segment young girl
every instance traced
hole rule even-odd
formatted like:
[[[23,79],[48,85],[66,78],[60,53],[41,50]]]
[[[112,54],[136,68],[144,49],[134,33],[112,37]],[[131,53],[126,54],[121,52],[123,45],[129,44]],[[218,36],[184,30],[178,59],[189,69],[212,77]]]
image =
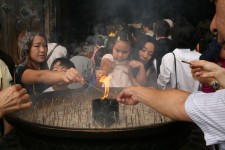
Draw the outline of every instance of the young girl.
[[[63,82],[68,83],[79,82],[83,82],[83,78],[79,72],[76,69],[72,68],[68,69],[66,72],[62,71],[59,72],[47,70],[42,70],[46,68],[42,67],[46,64],[45,59],[46,61],[47,47],[47,42],[46,38],[43,34],[35,32],[28,32],[23,38],[21,41],[20,45],[22,52],[22,62],[16,69],[16,82],[26,88],[29,94],[32,94],[39,93],[46,89],[46,87],[55,83]]]
[[[141,83],[146,79],[144,66],[141,62],[135,61],[137,62],[131,61],[130,60],[130,56],[132,43],[131,36],[130,36],[128,31],[124,30],[122,30],[115,36],[115,40],[112,49],[112,54],[105,54],[102,58],[101,65],[100,69],[102,70],[97,73],[97,77],[99,77],[103,75],[110,76],[112,77],[110,81],[110,87],[127,87],[133,85],[141,85],[138,83]],[[132,71],[135,67],[136,68],[140,69],[136,77],[133,76]]]

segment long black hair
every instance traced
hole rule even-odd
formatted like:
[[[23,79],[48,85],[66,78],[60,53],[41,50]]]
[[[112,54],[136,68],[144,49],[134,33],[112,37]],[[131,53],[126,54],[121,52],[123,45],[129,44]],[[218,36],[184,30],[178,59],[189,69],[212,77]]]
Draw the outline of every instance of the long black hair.
[[[44,38],[46,42],[47,45],[47,40],[45,35],[43,33],[34,31],[28,31],[30,32],[26,32],[25,36],[22,39],[19,44],[20,46],[20,63],[24,64],[25,65],[26,65],[29,58],[28,54],[32,46],[33,41],[35,36],[40,36]],[[44,63],[40,65],[43,66],[45,69],[46,65],[45,64],[43,64],[47,62],[44,62]]]
[[[136,49],[135,52],[135,56],[133,56],[135,60],[136,58],[138,61],[139,57],[139,51],[143,49],[146,43],[148,43],[148,42],[153,44],[155,47],[155,39],[152,37],[145,35],[143,35],[139,37],[136,44],[135,49]],[[152,58],[145,64],[143,65],[145,65],[145,69],[149,69],[151,65],[152,66],[153,65],[153,61],[155,58],[155,49],[152,56]]]

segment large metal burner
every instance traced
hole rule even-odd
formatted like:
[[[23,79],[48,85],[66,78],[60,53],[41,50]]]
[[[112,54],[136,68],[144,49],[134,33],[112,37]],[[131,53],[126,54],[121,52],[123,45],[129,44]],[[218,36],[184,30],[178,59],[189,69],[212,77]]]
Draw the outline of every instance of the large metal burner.
[[[32,107],[26,110],[22,110],[13,114],[6,116],[6,120],[16,127],[20,140],[27,147],[27,141],[33,138],[38,143],[40,143],[40,140],[45,143],[51,143],[52,139],[57,139],[56,145],[60,146],[61,142],[66,140],[67,142],[73,139],[71,143],[72,145],[76,144],[76,148],[81,143],[89,144],[93,146],[100,145],[103,149],[110,144],[116,144],[127,141],[130,147],[134,143],[138,149],[137,143],[143,145],[146,141],[148,144],[148,148],[158,143],[156,147],[161,147],[165,139],[170,140],[175,140],[175,144],[178,140],[183,141],[177,145],[173,145],[172,148],[182,146],[187,143],[191,145],[197,140],[204,145],[205,144],[202,133],[198,131],[192,133],[193,129],[196,131],[196,126],[190,123],[172,121],[171,119],[158,113],[151,108],[140,103],[133,106],[119,104],[116,111],[111,113],[111,117],[108,121],[106,118],[102,120],[96,119],[97,113],[91,109],[97,109],[96,100],[102,97],[103,93],[93,88],[82,90],[71,90],[39,94],[31,96],[31,99],[33,103]],[[121,88],[111,88],[108,99],[115,100],[117,95],[121,90]],[[109,113],[106,108],[99,108],[99,112],[101,115],[106,112]],[[40,148],[41,148],[40,144],[35,145]],[[94,140],[96,144],[91,144]],[[191,140],[191,142],[186,142],[186,140]],[[169,150],[169,146],[164,146]],[[36,142],[29,142],[29,144],[34,143]],[[199,150],[199,145],[196,146]],[[39,138],[35,138],[36,135]],[[121,141],[118,139],[124,139]],[[119,148],[114,148],[118,150]]]

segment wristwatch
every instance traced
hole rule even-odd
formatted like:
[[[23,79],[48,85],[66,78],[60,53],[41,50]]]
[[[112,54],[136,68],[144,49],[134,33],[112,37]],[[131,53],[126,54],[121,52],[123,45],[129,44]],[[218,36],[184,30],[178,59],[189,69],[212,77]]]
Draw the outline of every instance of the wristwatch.
[[[220,86],[218,82],[216,81],[214,81],[211,86],[214,90],[218,90]]]

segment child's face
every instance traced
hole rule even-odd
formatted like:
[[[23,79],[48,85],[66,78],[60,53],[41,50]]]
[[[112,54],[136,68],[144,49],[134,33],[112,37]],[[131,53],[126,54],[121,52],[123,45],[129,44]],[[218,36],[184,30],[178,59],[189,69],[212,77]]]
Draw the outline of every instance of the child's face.
[[[65,71],[69,68],[67,68],[63,66],[62,66],[60,61],[59,61],[55,63],[52,70],[55,71],[62,71],[67,72]],[[68,84],[63,82],[59,82],[61,83],[56,83],[56,87],[57,85],[59,88],[59,85],[62,89],[68,86]]]
[[[61,65],[61,62],[56,62],[54,65],[52,70],[55,71],[62,71],[66,72],[67,68]]]
[[[119,60],[119,61],[128,59],[128,57],[130,54],[130,49],[131,47],[129,42],[123,41],[118,41],[117,43],[116,41],[112,49],[112,54],[115,60]]]
[[[151,59],[155,48],[154,44],[150,42],[147,42],[141,50],[139,50],[139,58],[141,62],[145,64],[146,63]]]

